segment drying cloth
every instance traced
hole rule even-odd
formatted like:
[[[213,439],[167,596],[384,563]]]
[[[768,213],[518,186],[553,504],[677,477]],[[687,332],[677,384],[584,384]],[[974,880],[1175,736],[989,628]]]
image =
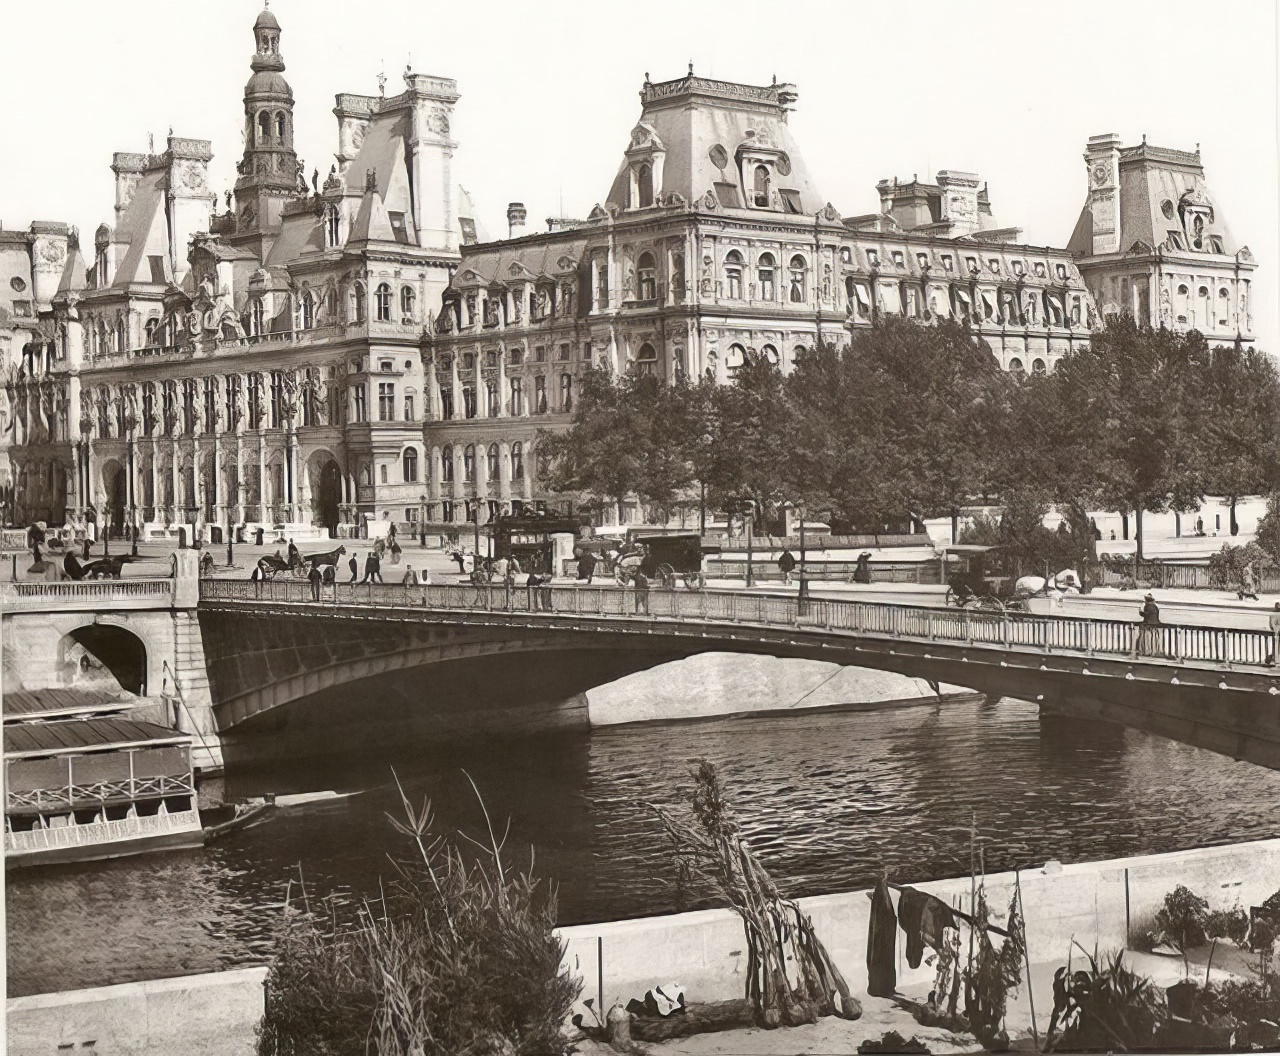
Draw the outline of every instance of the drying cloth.
[[[904,887],[901,891],[898,907],[898,923],[906,937],[906,959],[911,968],[918,968],[923,957],[924,942],[922,936],[922,917],[931,897],[910,887]]]
[[[878,882],[872,896],[867,953],[868,981],[868,993],[873,996],[890,997],[896,992],[896,933],[897,921],[886,880],[882,877]]]
[[[939,952],[943,948],[945,928],[959,928],[951,908],[933,896],[926,896],[927,900],[921,916],[920,929],[921,943]]]

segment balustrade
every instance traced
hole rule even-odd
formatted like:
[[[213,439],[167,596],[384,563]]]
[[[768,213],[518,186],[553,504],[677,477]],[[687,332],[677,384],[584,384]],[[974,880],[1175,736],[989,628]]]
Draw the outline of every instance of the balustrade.
[[[824,628],[836,635],[862,635],[1002,647],[1013,650],[1253,666],[1266,665],[1275,637],[1268,631],[1166,625],[1148,629],[1126,621],[887,604],[826,598],[807,598],[802,612],[796,597],[729,591],[649,591],[647,615],[635,613],[636,591],[612,586],[557,586],[532,589],[495,582],[485,585],[335,584],[322,588],[320,606],[348,605],[393,610],[431,609],[502,614],[552,614],[695,623]],[[283,578],[258,583],[216,579],[201,580],[202,600],[315,605],[308,582]]]

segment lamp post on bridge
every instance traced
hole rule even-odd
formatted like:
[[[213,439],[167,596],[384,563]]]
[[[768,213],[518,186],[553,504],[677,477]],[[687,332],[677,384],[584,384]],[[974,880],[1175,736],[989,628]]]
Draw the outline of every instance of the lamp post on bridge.
[[[806,611],[808,596],[806,556],[806,542],[805,525],[806,511],[805,504],[801,503],[798,508],[800,519],[799,531],[800,545],[799,576],[797,615],[804,615]]]

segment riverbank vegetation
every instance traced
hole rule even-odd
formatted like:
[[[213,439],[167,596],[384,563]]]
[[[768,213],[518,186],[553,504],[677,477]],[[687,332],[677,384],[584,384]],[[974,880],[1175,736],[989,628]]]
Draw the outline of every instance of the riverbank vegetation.
[[[988,503],[1002,505],[1014,520],[1005,543],[1041,560],[1044,540],[1022,531],[1052,506],[1065,517],[1078,561],[1096,557],[1088,510],[1133,512],[1141,558],[1144,513],[1194,510],[1206,495],[1224,496],[1232,507],[1244,495],[1280,492],[1280,374],[1265,352],[1237,347],[1210,347],[1198,332],[1176,333],[1117,318],[1061,358],[1052,373],[1020,375],[1001,370],[985,342],[956,322],[925,326],[890,316],[871,329],[856,332],[845,347],[822,346],[800,351],[789,373],[750,351],[729,385],[680,377],[672,386],[631,372],[618,377],[599,367],[584,379],[570,429],[538,440],[551,488],[598,509],[636,496],[654,521],[705,507],[734,514],[752,499],[762,523],[776,518],[786,505],[803,506],[838,531],[876,530],[938,516],[958,517],[961,507]]]
[[[545,1056],[566,1051],[562,1030],[582,983],[561,969],[565,946],[554,933],[556,897],[529,871],[514,869],[506,862],[503,843],[490,828],[485,843],[466,843],[433,833],[430,803],[415,809],[404,797],[405,820],[391,820],[413,850],[376,900],[366,901],[353,920],[344,919],[331,902],[313,907],[305,893],[289,903],[266,985],[265,1015],[259,1031],[258,1056],[365,1056]]]

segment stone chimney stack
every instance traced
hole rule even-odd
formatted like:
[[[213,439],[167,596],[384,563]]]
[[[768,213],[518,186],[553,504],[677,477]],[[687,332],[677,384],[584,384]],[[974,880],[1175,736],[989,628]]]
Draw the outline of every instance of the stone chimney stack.
[[[147,165],[148,156],[136,153],[116,152],[113,156],[112,169],[116,177],[116,190],[115,211],[117,224],[133,198],[138,182]]]
[[[953,236],[971,233],[979,228],[978,197],[979,180],[976,174],[952,170],[940,170],[936,176],[936,181],[942,192],[941,217],[951,222]]]
[[[522,236],[525,232],[527,211],[523,203],[513,202],[508,205],[507,216],[509,227],[509,238],[516,238]]]

